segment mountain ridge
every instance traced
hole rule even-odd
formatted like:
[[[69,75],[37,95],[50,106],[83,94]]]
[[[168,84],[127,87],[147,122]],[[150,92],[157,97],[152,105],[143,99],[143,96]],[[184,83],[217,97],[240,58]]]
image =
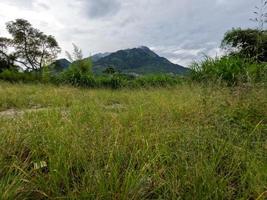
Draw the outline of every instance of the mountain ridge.
[[[140,46],[142,47],[138,47],[130,49],[119,50],[99,59],[94,63],[93,67],[93,71],[98,74],[104,71],[106,68],[111,67],[120,72],[125,73],[149,74],[165,73],[182,74],[188,73],[189,69],[171,62],[167,59],[158,55],[149,48],[145,46]]]
[[[112,68],[116,71],[122,73],[134,73],[142,75],[149,74],[161,74],[159,73],[184,75],[191,70],[180,65],[172,63],[167,59],[158,55],[149,48],[145,46],[140,46],[140,47],[125,49],[110,53],[99,53],[84,59],[92,59],[93,63],[93,72],[96,74],[102,74],[108,68]],[[64,70],[68,68],[71,64],[67,59],[59,59],[53,63],[55,66],[56,71]]]

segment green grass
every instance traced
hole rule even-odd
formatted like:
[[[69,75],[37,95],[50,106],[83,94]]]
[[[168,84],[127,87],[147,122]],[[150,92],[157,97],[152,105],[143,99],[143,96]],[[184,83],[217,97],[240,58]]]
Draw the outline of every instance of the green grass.
[[[0,88],[0,187],[1,199],[131,199],[262,199],[267,198],[267,96],[266,86],[237,87],[233,88],[184,84],[174,88],[109,90],[101,89],[90,90],[67,87],[58,87],[47,85],[36,85],[10,84],[2,82]],[[46,163],[47,167],[35,168],[42,160]]]
[[[261,62],[263,63],[258,63],[254,62],[250,59],[243,58],[238,56],[232,56],[226,56],[219,58],[218,56],[217,58],[205,57],[204,60],[197,63],[193,63],[191,67],[192,69],[190,76],[193,80],[204,82],[213,82],[219,84],[223,83],[231,86],[240,84],[245,83],[266,83],[267,79],[267,63]]]

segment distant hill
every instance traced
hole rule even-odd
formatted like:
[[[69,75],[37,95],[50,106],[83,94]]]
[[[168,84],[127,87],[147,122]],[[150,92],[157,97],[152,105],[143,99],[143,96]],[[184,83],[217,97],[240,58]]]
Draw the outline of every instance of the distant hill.
[[[102,53],[102,57],[98,59],[94,62],[93,71],[98,74],[102,73],[106,68],[111,67],[120,72],[125,73],[149,74],[168,73],[179,74],[183,74],[188,73],[189,69],[176,64],[171,63],[170,61],[163,57],[161,57],[148,48],[149,47],[142,47],[136,48],[117,51],[118,52],[111,53],[105,56],[104,57]]]
[[[108,68],[112,67],[115,71],[123,73],[132,74],[154,74],[165,73],[179,74],[183,75],[189,72],[189,69],[179,65],[172,63],[164,57],[161,57],[147,47],[142,46],[142,47],[130,49],[122,50],[112,53],[102,53],[96,54],[90,57],[85,59],[91,58],[93,62],[93,72],[96,74],[101,74]],[[52,64],[55,71],[58,72],[62,71],[68,68],[72,63],[65,59],[59,59]]]
[[[53,66],[53,70],[56,72],[60,72],[68,68],[71,64],[71,62],[70,62],[66,59],[62,58],[64,59],[59,59],[52,63],[51,66]]]
[[[99,61],[100,59],[110,55],[112,53],[100,53],[96,54],[92,56],[91,57],[92,61],[95,62]]]

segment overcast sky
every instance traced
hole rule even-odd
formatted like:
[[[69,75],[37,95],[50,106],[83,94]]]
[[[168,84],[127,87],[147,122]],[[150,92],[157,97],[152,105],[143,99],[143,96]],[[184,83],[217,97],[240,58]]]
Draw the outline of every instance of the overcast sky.
[[[5,29],[5,22],[19,18],[23,18],[28,20],[36,27],[47,34],[55,36],[59,43],[63,52],[59,57],[64,57],[64,50],[71,50],[71,43],[73,42],[83,49],[85,57],[100,52],[111,52],[116,50],[141,46],[148,46],[161,56],[164,56],[175,63],[187,66],[193,61],[201,58],[205,54],[211,56],[215,56],[220,54],[219,44],[225,32],[233,27],[254,27],[255,25],[249,20],[252,16],[254,6],[258,4],[260,0],[0,0],[0,36],[7,36]]]

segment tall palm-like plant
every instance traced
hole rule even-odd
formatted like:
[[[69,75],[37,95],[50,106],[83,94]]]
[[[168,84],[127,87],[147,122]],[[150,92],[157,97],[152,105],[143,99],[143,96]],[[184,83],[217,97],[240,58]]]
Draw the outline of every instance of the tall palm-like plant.
[[[255,17],[250,19],[252,21],[256,23],[257,23],[257,28],[260,30],[264,30],[264,26],[266,22],[267,24],[267,10],[266,12],[267,6],[267,0],[261,0],[260,5],[256,6],[255,7],[255,12],[254,10]]]

